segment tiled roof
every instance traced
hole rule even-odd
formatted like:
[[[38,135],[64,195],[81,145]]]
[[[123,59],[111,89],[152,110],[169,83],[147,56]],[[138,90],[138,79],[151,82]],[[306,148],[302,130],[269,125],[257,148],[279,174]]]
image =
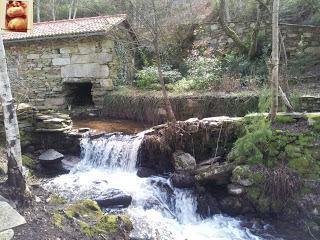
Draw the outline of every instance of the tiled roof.
[[[58,38],[66,36],[76,36],[88,34],[99,34],[108,32],[111,28],[121,23],[126,19],[126,15],[122,14],[117,15],[109,16],[102,16],[86,18],[81,18],[69,20],[63,20],[35,23],[32,32],[28,33],[18,32],[8,32],[2,33],[4,41],[19,41],[35,39]]]

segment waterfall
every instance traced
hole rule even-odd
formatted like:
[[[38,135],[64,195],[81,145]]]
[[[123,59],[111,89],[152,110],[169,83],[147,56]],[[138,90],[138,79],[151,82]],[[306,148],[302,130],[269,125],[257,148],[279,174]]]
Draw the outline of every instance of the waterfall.
[[[245,229],[240,226],[240,221],[233,218],[220,215],[215,215],[213,218],[203,219],[196,213],[197,207],[197,200],[195,195],[192,190],[177,189],[172,187],[168,179],[161,177],[139,178],[136,174],[136,166],[138,150],[143,139],[144,133],[136,135],[124,135],[117,133],[113,133],[94,140],[87,138],[83,139],[81,143],[81,161],[69,174],[60,176],[47,183],[46,188],[71,200],[76,200],[88,198],[93,199],[103,195],[112,189],[116,189],[132,196],[133,200],[129,208],[125,210],[130,217],[134,225],[134,229],[132,235],[132,239],[191,240],[224,239],[261,239],[251,234],[249,230]]]

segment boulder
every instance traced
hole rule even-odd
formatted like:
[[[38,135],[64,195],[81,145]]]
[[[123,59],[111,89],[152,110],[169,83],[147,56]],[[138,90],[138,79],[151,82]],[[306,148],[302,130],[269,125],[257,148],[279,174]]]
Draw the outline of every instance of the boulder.
[[[56,165],[60,164],[62,160],[64,157],[64,155],[58,152],[53,149],[49,149],[40,155],[39,158],[40,164],[44,165],[42,166],[47,166]]]
[[[192,188],[195,184],[195,179],[194,175],[187,172],[183,172],[179,173],[175,173],[170,177],[170,181],[172,185],[173,186],[177,188]]]
[[[246,187],[252,186],[254,182],[252,176],[253,174],[250,168],[250,166],[246,165],[240,165],[242,166],[237,166],[232,172],[232,176],[231,181],[232,183],[240,185]]]
[[[111,190],[103,196],[101,196],[96,199],[95,200],[101,208],[124,208],[128,207],[131,203],[132,201],[132,197],[129,195],[119,190],[115,189],[114,189],[112,190]]]
[[[153,169],[152,169],[144,167],[139,167],[137,172],[137,176],[141,178],[145,178],[150,177],[157,174],[156,173]]]
[[[1,200],[0,205],[0,232],[19,226],[26,223],[25,219],[8,203],[6,202],[2,202]]]
[[[197,213],[201,215],[200,216],[204,218],[212,216],[214,214],[218,214],[220,213],[219,204],[215,197],[213,197],[210,193],[204,192],[205,193],[198,194],[197,197]]]
[[[196,161],[194,157],[188,153],[186,153],[182,151],[177,151],[173,153],[174,165],[175,170],[178,171],[194,171],[196,166]]]
[[[234,165],[229,163],[224,163],[226,164],[218,165],[201,166],[196,169],[195,176],[196,179],[199,183],[212,182],[217,185],[224,185],[228,184],[233,170],[234,169]]]

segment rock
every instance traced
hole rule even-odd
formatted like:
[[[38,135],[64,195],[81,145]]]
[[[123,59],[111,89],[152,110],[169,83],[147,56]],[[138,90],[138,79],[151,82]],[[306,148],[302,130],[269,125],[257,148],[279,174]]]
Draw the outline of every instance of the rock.
[[[182,172],[184,173],[174,173],[170,178],[170,179],[172,186],[179,188],[192,188],[195,184],[195,180],[194,175],[191,174],[186,172]]]
[[[242,186],[233,184],[229,184],[227,188],[228,188],[228,192],[230,195],[239,196],[237,195],[242,195],[244,192],[244,188]]]
[[[15,210],[6,202],[0,202],[0,231],[8,230],[8,229],[16,227],[26,223],[25,219]]]
[[[0,195],[0,202],[6,202],[11,205],[12,208],[16,209],[16,204],[12,201],[7,199]]]
[[[41,165],[45,166],[50,165],[48,166],[60,164],[62,160],[64,157],[64,155],[58,152],[53,149],[50,149],[46,151],[39,156],[39,160]]]
[[[67,172],[68,172],[80,162],[80,158],[76,156],[68,155],[67,156],[66,155],[62,161],[61,160],[63,170]]]
[[[214,182],[214,184],[219,185],[223,185],[228,184],[233,170],[234,169],[234,165],[233,164],[225,163],[226,164],[215,166],[214,165],[208,166],[202,166],[196,169],[196,173],[195,177],[197,181],[201,183],[206,182]]]
[[[233,170],[232,175],[231,182],[246,187],[252,186],[254,182],[253,181],[252,176],[252,172],[249,165],[243,165],[242,166],[238,166]]]
[[[90,128],[79,128],[78,131],[80,133],[84,133],[90,131]]]
[[[0,240],[11,240],[14,236],[14,231],[12,229],[8,229],[8,230],[1,232],[0,233]]]
[[[139,167],[137,172],[137,176],[141,178],[146,178],[151,176],[156,175],[156,172],[152,169],[144,167]]]
[[[182,151],[177,151],[173,153],[174,165],[176,171],[191,171],[195,170],[196,165],[196,161],[194,157],[188,153],[186,153]]]
[[[200,162],[201,163],[197,165],[200,166],[213,165],[213,164],[218,162],[223,158],[219,156],[217,157],[211,158],[207,160]]]
[[[126,194],[119,190],[114,189],[110,191],[104,196],[99,197],[96,199],[95,200],[101,208],[124,208],[128,207],[131,203],[132,202],[132,198],[131,196]]]
[[[219,204],[217,200],[209,193],[205,193],[207,192],[200,194],[197,197],[197,213],[201,215],[200,216],[204,218],[212,216],[213,214],[217,214],[220,213]]]

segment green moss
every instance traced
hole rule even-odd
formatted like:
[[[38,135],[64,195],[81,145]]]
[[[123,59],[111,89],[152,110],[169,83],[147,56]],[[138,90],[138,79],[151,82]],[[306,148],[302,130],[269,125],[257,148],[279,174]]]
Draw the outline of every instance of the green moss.
[[[275,119],[275,123],[276,122],[284,124],[291,123],[295,123],[297,121],[293,116],[289,115],[277,115]]]
[[[89,237],[93,237],[95,235],[95,231],[94,233],[93,228],[90,227],[86,222],[79,220],[78,219],[77,223],[83,232]]]
[[[53,224],[57,227],[61,228],[63,227],[64,217],[63,215],[59,213],[55,213],[53,216]]]
[[[83,218],[98,219],[102,217],[103,215],[103,213],[98,205],[95,201],[89,200],[83,200],[74,204],[69,205],[64,211],[67,217],[70,218]]]
[[[67,203],[67,199],[64,198],[60,196],[56,195],[52,195],[51,194],[50,199],[48,203],[50,205],[62,205]]]
[[[109,236],[119,233],[122,231],[130,232],[133,228],[132,223],[128,217],[123,215],[117,216],[119,215],[104,215],[104,216],[100,218],[98,222],[97,222],[91,226],[87,223],[81,220],[78,220],[77,223],[85,234],[90,237],[93,237],[100,234],[106,234]]]
[[[37,162],[31,158],[25,155],[22,155],[22,164],[27,167],[31,169],[35,169],[37,166]]]

